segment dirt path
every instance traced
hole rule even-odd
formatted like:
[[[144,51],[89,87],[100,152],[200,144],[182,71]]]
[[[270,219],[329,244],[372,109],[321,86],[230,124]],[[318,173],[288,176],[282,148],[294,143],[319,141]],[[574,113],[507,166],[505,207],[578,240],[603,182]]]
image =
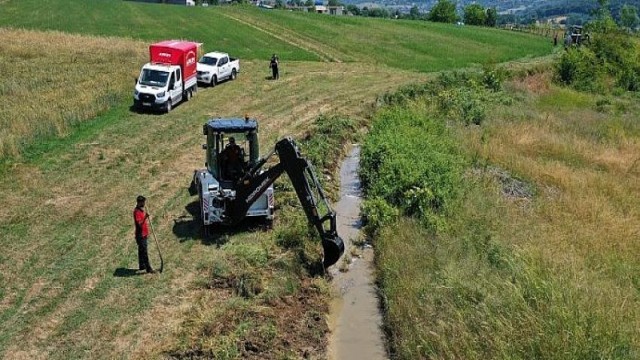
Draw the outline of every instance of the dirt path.
[[[332,332],[329,342],[328,354],[330,359],[337,360],[347,359],[352,360],[362,359],[369,360],[387,359],[382,328],[382,318],[379,308],[379,303],[374,282],[373,267],[373,249],[366,245],[353,260],[349,266],[347,272],[340,272],[335,268],[345,268],[337,265],[333,270],[334,280],[334,288],[340,295],[332,306],[330,317],[330,325]],[[345,242],[346,251],[345,256],[350,256],[350,252],[354,239],[358,238],[361,226],[360,213],[361,196],[360,183],[357,174],[360,148],[356,146],[342,164],[340,173],[341,189],[341,197],[336,206],[336,211],[338,215],[338,232]]]

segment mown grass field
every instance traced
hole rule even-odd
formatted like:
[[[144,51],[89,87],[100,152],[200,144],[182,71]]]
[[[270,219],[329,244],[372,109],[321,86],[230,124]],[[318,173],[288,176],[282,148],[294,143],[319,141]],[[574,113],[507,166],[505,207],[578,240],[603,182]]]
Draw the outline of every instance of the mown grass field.
[[[145,358],[202,356],[272,358],[299,358],[305,352],[321,359],[327,328],[322,318],[329,295],[326,279],[309,277],[302,256],[318,259],[319,247],[306,232],[306,222],[285,180],[278,183],[280,214],[271,232],[249,228],[224,232],[209,240],[202,239],[193,205],[195,200],[186,192],[194,169],[202,167],[201,126],[209,117],[249,115],[259,118],[263,151],[285,134],[302,137],[315,131],[319,115],[336,114],[348,118],[351,125],[367,122],[377,95],[407,83],[426,80],[428,71],[497,61],[549,52],[545,39],[481,29],[470,30],[424,24],[398,23],[365,19],[343,19],[353,33],[344,34],[345,46],[336,44],[335,36],[320,37],[300,24],[300,18],[309,20],[309,28],[328,29],[321,23],[337,21],[312,15],[267,13],[247,8],[192,8],[141,4],[112,0],[98,2],[9,0],[0,3],[0,102],[9,105],[0,109],[2,156],[0,184],[0,245],[0,355],[8,359],[33,358]],[[222,49],[241,57],[243,68],[238,80],[202,92],[167,115],[137,114],[129,112],[132,84],[146,55],[148,42],[171,37],[186,38],[204,42],[205,50]],[[162,276],[135,276],[136,258],[130,217],[135,195],[145,193],[167,266]],[[454,53],[443,61],[446,51],[427,53],[419,34],[433,32],[453,35],[448,44],[469,45],[469,53]],[[498,42],[521,37],[525,51],[503,48],[488,56],[484,49],[495,35]],[[281,54],[283,75],[279,82],[267,81],[267,60],[273,51]],[[408,39],[402,52],[385,36],[388,30]],[[372,50],[361,46],[362,39],[381,37]],[[340,144],[358,132],[351,129]],[[324,150],[313,154],[341,154]],[[152,245],[152,262],[158,262]],[[282,23],[293,24],[287,31]]]
[[[225,15],[277,35],[284,39],[302,39],[317,54],[325,60],[348,62],[353,61],[384,65],[393,68],[429,72],[499,63],[527,57],[536,57],[551,52],[551,42],[526,34],[512,34],[503,30],[465,26],[456,26],[421,21],[387,20],[358,17],[327,17],[321,14],[307,14],[303,16],[297,12],[275,11],[262,11],[251,8],[222,7],[219,11]]]
[[[426,181],[397,197],[395,204],[416,215],[412,218],[403,216],[371,219],[388,223],[377,230],[376,255],[392,350],[399,359],[434,358],[507,359],[634,359],[640,357],[639,251],[640,213],[636,204],[639,188],[640,125],[637,120],[639,109],[637,95],[603,96],[582,93],[553,85],[549,69],[507,81],[503,92],[494,94],[477,104],[460,83],[405,105],[403,110],[392,110],[379,114],[363,154],[368,170],[380,175],[367,191],[380,197],[385,188],[396,189],[419,175]],[[413,164],[411,168],[438,167],[443,171],[426,176],[409,172],[398,179],[384,175],[416,160],[401,141],[420,138],[434,149],[427,158],[437,165]],[[487,117],[478,125],[466,125],[443,109],[459,95],[467,106],[487,109]],[[460,196],[449,196],[448,184],[456,184]],[[435,214],[430,212],[436,198],[449,200],[438,203]],[[376,151],[394,153],[395,157],[380,156]],[[367,146],[388,142],[387,148]]]

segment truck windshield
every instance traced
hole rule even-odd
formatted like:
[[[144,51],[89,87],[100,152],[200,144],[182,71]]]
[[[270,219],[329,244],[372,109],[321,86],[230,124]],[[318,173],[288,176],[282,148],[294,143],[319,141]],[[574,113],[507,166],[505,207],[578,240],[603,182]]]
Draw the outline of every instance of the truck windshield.
[[[217,63],[218,59],[214,57],[210,57],[204,56],[199,60],[199,63],[206,65],[211,65],[215,66]]]
[[[143,85],[151,86],[164,87],[166,84],[169,77],[169,72],[149,69],[144,69],[141,76],[140,80],[140,84]]]

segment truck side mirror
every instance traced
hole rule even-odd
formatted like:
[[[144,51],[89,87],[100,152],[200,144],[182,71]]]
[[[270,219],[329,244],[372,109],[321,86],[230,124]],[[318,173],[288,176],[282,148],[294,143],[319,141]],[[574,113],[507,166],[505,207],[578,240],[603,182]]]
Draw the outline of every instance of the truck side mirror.
[[[207,144],[202,144],[202,149],[205,150],[207,149]]]
[[[137,84],[138,82],[138,78],[136,77],[134,77],[134,84],[138,85]]]

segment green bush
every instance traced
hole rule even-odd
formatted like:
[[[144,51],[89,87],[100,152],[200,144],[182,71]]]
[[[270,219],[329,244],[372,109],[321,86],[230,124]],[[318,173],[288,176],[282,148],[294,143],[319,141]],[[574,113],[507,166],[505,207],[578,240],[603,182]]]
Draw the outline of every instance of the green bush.
[[[556,81],[582,91],[601,92],[609,90],[636,91],[640,90],[640,50],[635,42],[626,34],[610,28],[608,31],[596,34],[588,45],[577,48],[569,48],[561,57],[556,65]],[[609,84],[614,84],[616,88],[612,89]]]
[[[596,90],[602,69],[594,52],[588,48],[584,47],[580,48],[569,48],[561,57],[556,66],[556,80],[566,85],[569,85],[578,90],[588,91],[592,91]]]
[[[445,215],[457,197],[462,175],[462,158],[444,122],[429,118],[420,107],[392,107],[379,112],[373,122],[372,130],[362,146],[360,176],[367,197],[376,199],[372,204],[370,213],[381,216],[388,215],[389,211],[379,204],[379,198],[400,209],[403,213],[423,220],[428,228],[437,230],[439,218]]]
[[[459,121],[467,125],[474,124],[479,126],[486,117],[486,108],[482,91],[469,87],[458,87],[440,92],[436,97],[440,112],[448,118]]]
[[[509,77],[509,74],[504,68],[492,66],[487,66],[483,69],[482,82],[484,87],[495,92],[500,91],[502,87],[503,82]]]
[[[636,63],[637,64],[628,65],[623,68],[618,74],[616,84],[621,88],[627,91],[634,91],[632,92],[640,91],[640,64]]]
[[[320,115],[315,122],[315,128],[312,133],[300,142],[304,152],[304,156],[318,169],[327,169],[334,170],[337,164],[345,143],[356,140],[358,136],[358,130],[361,124],[352,119],[339,116],[334,116]]]
[[[390,205],[384,199],[377,197],[368,199],[363,202],[361,211],[363,220],[365,225],[364,230],[368,236],[374,237],[377,233],[379,229],[396,221],[399,216],[399,212],[398,209]]]
[[[436,115],[454,121],[460,121],[466,125],[473,124],[479,125],[486,119],[486,104],[510,98],[501,91],[504,80],[510,75],[502,68],[487,66],[482,74],[466,72],[448,72],[440,74],[436,80],[423,84],[415,84],[404,87],[395,92],[384,94],[378,101],[379,106],[405,106],[413,102],[422,100],[435,105],[435,109],[429,109]]]

